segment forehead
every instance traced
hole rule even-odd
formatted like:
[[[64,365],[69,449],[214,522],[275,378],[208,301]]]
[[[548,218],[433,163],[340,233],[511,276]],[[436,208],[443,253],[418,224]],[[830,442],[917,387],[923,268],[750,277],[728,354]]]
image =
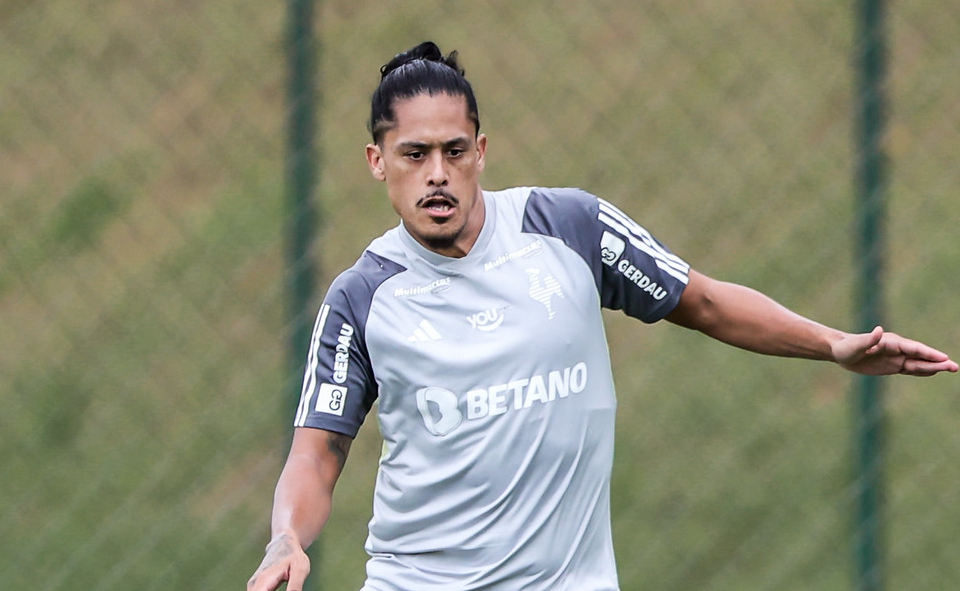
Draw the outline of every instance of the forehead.
[[[430,139],[444,141],[454,137],[465,136],[474,137],[475,125],[469,116],[466,97],[443,93],[435,95],[419,94],[413,97],[397,101],[394,105],[395,125],[383,136],[388,143]]]

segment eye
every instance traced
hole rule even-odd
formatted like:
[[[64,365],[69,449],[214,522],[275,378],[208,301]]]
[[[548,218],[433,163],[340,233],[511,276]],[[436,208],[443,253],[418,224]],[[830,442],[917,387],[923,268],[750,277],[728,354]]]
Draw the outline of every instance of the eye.
[[[424,156],[424,152],[420,151],[411,151],[404,154],[408,159],[415,160],[421,160]]]
[[[457,158],[465,153],[465,149],[457,147],[458,148],[452,148],[448,150],[448,155],[453,158]]]

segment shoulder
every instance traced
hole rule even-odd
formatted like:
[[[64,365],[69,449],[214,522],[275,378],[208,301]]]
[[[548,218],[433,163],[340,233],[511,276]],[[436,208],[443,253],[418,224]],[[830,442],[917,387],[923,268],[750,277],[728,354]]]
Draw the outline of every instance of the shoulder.
[[[551,225],[562,225],[566,222],[580,223],[585,219],[596,219],[599,206],[599,201],[597,197],[579,188],[536,188],[531,190],[525,206],[525,224],[544,223]]]
[[[331,284],[328,293],[328,298],[335,298],[355,302],[369,302],[378,288],[388,279],[406,270],[397,251],[392,247],[394,242],[393,237],[388,233],[371,243],[352,266],[339,274]]]
[[[559,236],[562,229],[573,230],[579,227],[581,229],[584,222],[589,219],[596,220],[598,216],[599,202],[598,197],[578,188],[524,187],[486,192],[487,196],[494,201],[499,215],[517,219],[522,225],[523,231],[548,235]]]
[[[579,241],[591,234],[588,240],[592,240],[599,211],[599,201],[596,196],[577,188],[540,188],[531,188],[523,206],[522,231],[560,238],[566,241]]]

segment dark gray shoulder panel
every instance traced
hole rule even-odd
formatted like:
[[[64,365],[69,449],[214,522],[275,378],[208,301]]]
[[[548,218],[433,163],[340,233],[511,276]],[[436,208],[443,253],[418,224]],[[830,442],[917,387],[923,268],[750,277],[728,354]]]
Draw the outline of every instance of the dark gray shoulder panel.
[[[340,293],[344,301],[353,311],[361,332],[369,315],[370,307],[374,294],[381,284],[394,275],[406,270],[404,266],[368,250],[363,253],[354,266],[342,273],[331,285],[328,294]]]
[[[294,425],[326,429],[354,437],[377,397],[376,382],[366,344],[365,329],[375,291],[389,278],[405,270],[402,265],[366,250],[354,266],[340,274],[332,283],[323,301],[312,334],[304,376],[301,398]]]
[[[675,307],[688,280],[689,266],[657,240],[645,229],[610,203],[578,189],[533,189],[527,202],[522,227],[523,231],[558,238],[583,258],[591,270],[603,307],[620,310],[645,322],[654,322],[664,317]]]
[[[602,230],[596,222],[598,218],[599,205],[596,197],[579,189],[533,189],[527,201],[521,231],[558,238],[583,258],[592,272],[598,291],[600,290],[602,270],[599,264],[599,248]]]

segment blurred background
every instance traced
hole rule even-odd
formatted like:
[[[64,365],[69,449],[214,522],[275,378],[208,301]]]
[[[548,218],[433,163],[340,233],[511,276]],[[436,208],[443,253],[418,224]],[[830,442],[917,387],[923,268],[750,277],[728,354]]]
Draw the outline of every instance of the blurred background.
[[[311,13],[290,17],[301,2],[0,0],[0,580],[5,589],[241,589],[258,564],[268,537],[273,488],[287,449],[306,349],[295,351],[330,281],[397,219],[363,161],[368,103],[381,63],[426,38],[458,52],[477,93],[489,149],[484,185],[488,190],[521,184],[582,187],[619,205],[702,272],[751,286],[822,322],[853,331],[858,319],[856,227],[859,27],[855,2],[803,2],[622,0],[513,2],[317,0]],[[613,491],[615,537],[623,590],[795,590],[856,588],[858,538],[855,379],[832,365],[754,356],[665,324],[649,326],[609,313],[606,321],[621,403]],[[926,0],[902,0],[886,8],[886,128],[880,140],[886,168],[882,301],[884,326],[960,356],[960,213],[960,5]],[[927,379],[883,379],[882,579],[888,589],[960,589],[960,506],[960,382],[955,375]],[[310,588],[351,590],[362,585],[365,535],[379,446],[376,422],[363,427],[337,489],[333,516],[318,546]],[[297,104],[290,61],[302,47],[316,92]],[[299,141],[314,148],[298,159],[290,121],[315,114]],[[316,36],[305,46],[293,42],[293,22]],[[293,236],[302,238],[303,259],[290,270]],[[291,206],[297,186],[306,188],[307,208]]]

